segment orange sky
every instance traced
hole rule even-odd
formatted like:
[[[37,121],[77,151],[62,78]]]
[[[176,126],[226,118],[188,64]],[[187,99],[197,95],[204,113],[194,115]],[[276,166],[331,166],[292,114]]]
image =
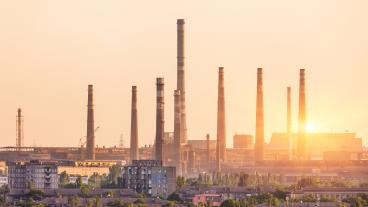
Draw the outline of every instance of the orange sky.
[[[176,86],[176,18],[186,18],[186,73],[188,134],[191,139],[202,139],[208,131],[214,140],[216,129],[217,79],[217,66],[225,66],[227,132],[228,146],[232,146],[232,137],[236,132],[254,134],[255,122],[256,67],[264,67],[265,132],[267,141],[272,131],[284,131],[286,123],[286,85],[292,87],[294,129],[297,127],[297,92],[299,68],[307,68],[307,118],[321,131],[341,132],[345,130],[354,131],[368,143],[368,97],[366,80],[368,76],[368,0],[321,0],[215,1],[175,1],[69,0],[57,1],[41,0],[27,1],[9,0],[0,2],[0,128],[1,146],[15,145],[15,124],[16,108],[22,107],[25,118],[25,145],[49,146],[76,146],[86,131],[87,84],[95,84],[96,126],[101,126],[96,135],[96,144],[109,146],[118,144],[120,134],[124,133],[125,145],[129,145],[131,85],[138,84],[139,130],[140,144],[153,143],[155,132],[155,77],[165,76],[165,107],[166,131],[173,131],[173,91]]]

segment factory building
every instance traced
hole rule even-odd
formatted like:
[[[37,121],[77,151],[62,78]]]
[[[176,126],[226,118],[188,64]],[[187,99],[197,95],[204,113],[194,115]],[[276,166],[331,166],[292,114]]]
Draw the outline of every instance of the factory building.
[[[254,148],[254,143],[253,139],[254,139],[252,135],[239,134],[235,134],[233,137],[233,149],[250,149]]]
[[[360,156],[352,156],[352,153],[356,153],[360,154],[363,152],[362,145],[362,139],[357,137],[355,133],[343,132],[345,133],[321,133],[305,133],[305,144],[307,157],[313,160],[320,160],[324,159],[329,160],[358,160]],[[288,150],[289,146],[287,133],[281,132],[283,133],[273,133],[270,140],[269,144],[266,145],[266,155],[267,155],[265,159],[270,160],[284,160],[288,159]],[[292,143],[297,143],[299,136],[298,132],[291,135],[292,139]],[[293,145],[292,149],[295,153],[298,149],[298,145]],[[318,142],[318,145],[314,144]]]
[[[166,197],[170,194],[175,191],[176,185],[176,172],[175,167],[165,167],[162,165],[162,161],[156,160],[133,160],[132,165],[124,166],[122,170],[123,188],[127,189],[131,189],[139,193],[143,193],[152,196],[161,196]]]

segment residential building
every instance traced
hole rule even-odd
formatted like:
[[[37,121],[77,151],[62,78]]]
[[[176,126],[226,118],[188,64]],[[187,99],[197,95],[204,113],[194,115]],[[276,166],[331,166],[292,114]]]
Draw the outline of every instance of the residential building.
[[[152,196],[161,196],[166,197],[175,190],[176,184],[176,174],[175,167],[165,167],[162,165],[162,161],[154,160],[133,160],[132,165],[125,166],[122,168],[123,188],[135,190],[138,193],[143,193]]]
[[[34,160],[29,162],[12,162],[8,163],[8,171],[9,187],[12,189],[25,189],[31,185],[37,189],[58,189],[58,178],[57,169],[58,167],[57,162],[47,161]]]

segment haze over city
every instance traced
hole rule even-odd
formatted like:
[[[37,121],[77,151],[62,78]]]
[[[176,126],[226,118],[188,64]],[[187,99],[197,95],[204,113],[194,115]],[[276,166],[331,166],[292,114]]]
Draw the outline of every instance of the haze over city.
[[[2,103],[0,120],[1,146],[15,146],[15,118],[17,107],[23,108],[25,136],[25,145],[52,146],[78,146],[80,138],[86,135],[87,84],[94,84],[95,125],[100,127],[96,135],[96,144],[110,146],[119,144],[120,134],[124,133],[124,144],[129,147],[131,98],[131,85],[138,85],[138,112],[140,145],[153,143],[155,136],[155,115],[156,77],[165,77],[165,131],[173,131],[174,91],[176,87],[176,19],[184,18],[186,22],[186,107],[188,135],[189,139],[204,139],[207,132],[211,134],[211,139],[215,139],[216,133],[218,66],[224,66],[225,79],[227,147],[232,147],[232,136],[236,133],[255,134],[256,82],[256,69],[262,66],[264,75],[265,140],[268,141],[272,132],[286,130],[286,86],[292,86],[293,130],[297,130],[299,68],[306,68],[307,118],[311,131],[340,132],[347,130],[357,133],[367,143],[368,139],[367,116],[368,99],[366,82],[368,63],[368,18],[366,1],[256,1],[234,1],[230,3],[223,1],[156,1],[152,2],[96,1],[40,1],[28,2],[6,1],[0,2],[0,72],[0,91]]]

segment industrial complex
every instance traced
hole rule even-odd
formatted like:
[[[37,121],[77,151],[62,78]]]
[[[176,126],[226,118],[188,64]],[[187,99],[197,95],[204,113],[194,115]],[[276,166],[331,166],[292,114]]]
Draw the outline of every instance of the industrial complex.
[[[111,147],[97,147],[95,143],[95,133],[98,128],[95,124],[94,113],[94,85],[88,85],[86,136],[80,146],[62,147],[34,147],[24,146],[23,120],[22,109],[17,109],[16,124],[17,132],[15,146],[0,148],[0,159],[4,164],[3,174],[8,174],[8,182],[11,189],[22,189],[27,188],[27,182],[34,182],[36,188],[45,189],[59,189],[58,174],[63,172],[67,174],[86,177],[86,183],[89,177],[111,173],[113,167],[118,166],[121,171],[121,187],[127,189],[152,196],[167,196],[176,190],[176,177],[181,176],[189,178],[212,173],[227,174],[243,172],[251,175],[256,174],[261,176],[270,174],[278,176],[281,183],[290,184],[303,177],[317,177],[321,179],[340,179],[361,181],[368,179],[368,151],[363,147],[362,139],[352,132],[334,133],[315,132],[311,133],[305,130],[307,111],[306,107],[307,97],[306,91],[307,69],[299,70],[298,132],[291,132],[291,87],[285,88],[287,108],[285,131],[272,133],[269,143],[265,142],[264,123],[265,117],[263,93],[263,74],[268,72],[261,68],[254,68],[254,74],[257,81],[255,123],[255,134],[233,134],[233,147],[226,146],[226,140],[231,138],[226,136],[225,67],[218,67],[217,133],[211,138],[209,134],[204,134],[202,139],[195,139],[188,137],[186,116],[185,67],[185,19],[177,19],[177,88],[172,91],[165,91],[165,79],[157,76],[156,83],[156,104],[156,120],[155,124],[156,130],[154,145],[144,145],[140,139],[139,132],[139,110],[137,103],[139,99],[138,86],[132,86],[131,106],[130,147],[117,146]],[[174,104],[174,132],[165,131],[165,104]],[[295,199],[306,191],[315,192],[319,189],[305,189],[289,194]],[[195,195],[195,200],[207,199],[206,194]],[[165,97],[173,97],[173,102],[165,102]],[[213,195],[213,199],[219,199],[217,195]]]

